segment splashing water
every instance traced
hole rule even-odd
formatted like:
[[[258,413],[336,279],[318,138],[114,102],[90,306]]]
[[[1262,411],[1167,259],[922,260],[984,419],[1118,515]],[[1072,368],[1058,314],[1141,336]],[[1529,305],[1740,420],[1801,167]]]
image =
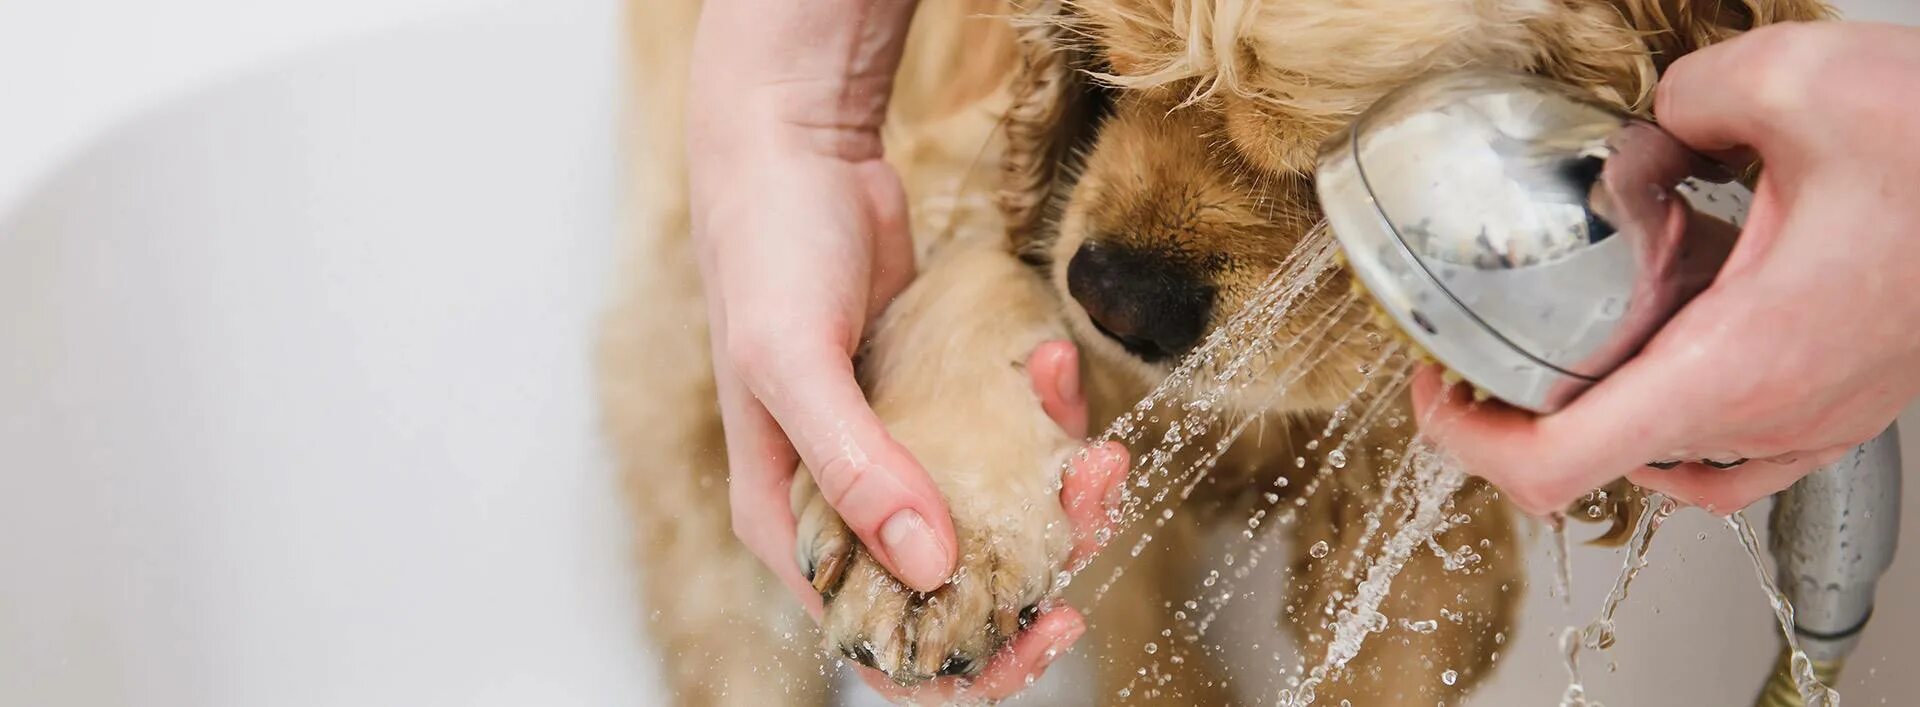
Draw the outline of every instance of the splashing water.
[[[1597,701],[1588,699],[1585,692],[1584,682],[1579,669],[1578,654],[1580,650],[1580,631],[1573,627],[1567,627],[1560,633],[1559,646],[1565,658],[1565,663],[1569,677],[1569,683],[1561,698],[1560,707],[1606,707]]]
[[[1600,703],[1587,697],[1579,665],[1581,650],[1597,651],[1610,649],[1615,641],[1614,615],[1627,596],[1630,584],[1648,564],[1647,555],[1654,534],[1677,507],[1676,503],[1660,494],[1654,493],[1642,500],[1645,508],[1627,542],[1626,554],[1621,571],[1605,598],[1600,615],[1583,628],[1567,627],[1560,635],[1560,647],[1570,681],[1562,696],[1561,707],[1605,707]],[[1563,518],[1554,516],[1555,561],[1561,573],[1559,591],[1570,591],[1570,556]],[[1563,596],[1563,601],[1570,603],[1570,593]]]
[[[1390,366],[1388,362],[1406,358],[1404,346],[1396,342],[1384,345],[1375,336],[1368,340],[1379,347],[1379,356],[1361,366],[1366,379],[1338,409],[1316,439],[1306,443],[1310,449],[1333,439],[1335,433],[1345,431],[1294,499],[1299,504],[1342,465],[1337,463],[1351,445],[1365,435],[1404,390],[1413,365],[1406,359]],[[1220,648],[1203,641],[1220,614],[1241,593],[1233,591],[1233,580],[1247,578],[1252,570],[1277,544],[1273,532],[1257,533],[1270,512],[1282,502],[1277,490],[1287,488],[1289,480],[1284,474],[1274,480],[1273,490],[1260,495],[1268,505],[1254,509],[1242,533],[1243,544],[1229,547],[1224,561],[1234,570],[1223,575],[1218,569],[1208,574],[1198,595],[1173,610],[1173,619],[1188,628],[1169,645],[1177,651],[1191,647],[1211,656]],[[1133,694],[1137,688],[1150,696],[1166,678],[1152,659],[1117,694]],[[1260,406],[1267,407],[1332,350],[1331,346],[1289,370]],[[1195,467],[1206,468],[1257,419],[1252,417],[1241,419]],[[1289,524],[1295,519],[1298,505],[1289,507],[1265,527],[1269,531]],[[1322,319],[1354,313],[1355,304],[1350,297]],[[1180,651],[1167,656],[1170,663],[1179,664],[1185,659]],[[1184,490],[1181,497],[1203,478],[1195,474]],[[1155,522],[1156,527],[1173,513],[1167,508]],[[1305,458],[1296,458],[1296,468],[1305,468]],[[1315,331],[1325,321],[1317,321],[1309,331]],[[1345,337],[1334,342],[1334,347],[1346,343]],[[1162,635],[1174,638],[1171,630],[1163,630]],[[1144,544],[1145,539],[1134,547],[1136,554]],[[1349,414],[1357,405],[1359,414]],[[1101,586],[1102,593],[1112,584]]]
[[[1378,421],[1397,428],[1406,421],[1400,413],[1387,414],[1404,391],[1414,366],[1403,344],[1361,327],[1330,326],[1354,319],[1365,311],[1358,292],[1350,291],[1291,336],[1280,334],[1288,315],[1300,298],[1324,284],[1336,248],[1322,227],[1288,258],[1243,310],[1215,331],[1142,401],[1108,428],[1102,439],[1138,443],[1150,425],[1165,420],[1165,431],[1154,448],[1142,453],[1123,490],[1121,505],[1109,517],[1119,528],[1150,521],[1128,552],[1136,558],[1175,514],[1174,505],[1160,507],[1176,494],[1185,500],[1225,452],[1260,416],[1243,416],[1183,469],[1174,469],[1175,454],[1196,443],[1223,417],[1225,395],[1261,382],[1259,410],[1279,407],[1286,393],[1335,353],[1345,353],[1354,336],[1364,333],[1375,358],[1357,363],[1364,380],[1333,413],[1318,439],[1306,442],[1306,449],[1327,448],[1318,467],[1294,493],[1294,505],[1284,508],[1278,491],[1290,484],[1287,474],[1275,478],[1273,490],[1261,494],[1268,506],[1255,508],[1241,535],[1248,547],[1231,549],[1226,558],[1233,570],[1209,572],[1198,595],[1172,610],[1175,621],[1187,627],[1180,636],[1167,629],[1165,648],[1147,654],[1148,662],[1118,694],[1151,693],[1163,680],[1158,661],[1181,663],[1188,648],[1211,653],[1219,648],[1202,641],[1222,609],[1235,598],[1231,580],[1244,578],[1274,546],[1271,530],[1289,524],[1323,480],[1353,463],[1354,447]],[[1089,606],[1096,605],[1123,574],[1123,565],[1097,587]],[[1273,352],[1283,347],[1294,355],[1275,371]],[[1306,469],[1306,458],[1295,459],[1296,468]]]
[[[1411,515],[1386,542],[1381,554],[1369,564],[1366,574],[1348,605],[1340,611],[1326,655],[1296,688],[1283,690],[1279,696],[1282,703],[1292,707],[1307,707],[1315,700],[1315,688],[1357,656],[1368,635],[1384,630],[1389,622],[1378,610],[1391,590],[1392,583],[1411,555],[1430,538],[1445,531],[1453,523],[1444,508],[1467,479],[1465,472],[1422,438],[1417,436],[1406,452],[1412,459],[1413,505]]]
[[[1555,513],[1547,517],[1546,522],[1549,528],[1550,540],[1549,550],[1555,571],[1554,582],[1551,593],[1561,599],[1563,608],[1571,610],[1571,550],[1564,515]]]
[[[1794,611],[1787,598],[1778,588],[1762,557],[1758,540],[1752,527],[1742,512],[1735,512],[1725,519],[1726,524],[1733,530],[1751,560],[1783,633],[1789,651],[1791,674],[1805,707],[1839,707],[1841,697],[1837,691],[1823,684],[1814,673],[1812,662],[1800,647],[1794,631]]]
[[[1178,454],[1217,425],[1225,410],[1225,396],[1258,381],[1272,364],[1271,350],[1279,344],[1279,331],[1297,300],[1321,286],[1330,272],[1336,247],[1324,226],[1315,228],[1260,288],[1243,309],[1215,330],[1142,400],[1108,426],[1096,442],[1119,441],[1135,446],[1159,419],[1158,413],[1165,406],[1169,419],[1158,444],[1140,455],[1122,488],[1120,506],[1108,513],[1116,536],[1147,517],[1177,489],[1184,500],[1248,424],[1238,425],[1185,469],[1172,469]],[[1276,396],[1305,375],[1319,360],[1308,355],[1279,372]],[[1125,571],[1122,565],[1094,592],[1096,604]],[[1129,551],[1137,557],[1153,539],[1153,532],[1144,532]],[[1353,304],[1352,297],[1321,316],[1322,320],[1344,315]],[[1163,526],[1172,516],[1163,514],[1154,519],[1155,528]],[[1317,336],[1313,342],[1293,342],[1294,346],[1322,343]],[[1343,339],[1319,352],[1322,357]],[[1315,325],[1308,331],[1321,332],[1328,328]],[[1072,569],[1073,576],[1085,569],[1084,565]],[[1151,494],[1140,491],[1158,486]]]
[[[1275,407],[1286,393],[1360,332],[1358,328],[1327,326],[1361,312],[1360,296],[1352,291],[1292,336],[1281,334],[1301,298],[1325,285],[1337,247],[1320,226],[1289,256],[1240,312],[1214,331],[1142,400],[1108,427],[1099,439],[1138,445],[1153,428],[1163,430],[1153,447],[1140,453],[1123,489],[1119,507],[1108,514],[1115,527],[1109,538],[1143,525],[1128,554],[1138,557],[1227,450],[1260,417],[1246,416],[1229,425],[1211,445],[1197,448],[1198,455],[1178,456],[1221,426],[1227,396],[1259,381],[1263,408]],[[1233,600],[1232,580],[1245,577],[1274,544],[1272,529],[1290,524],[1323,480],[1353,464],[1354,446],[1380,421],[1396,428],[1406,421],[1400,413],[1386,414],[1408,383],[1414,366],[1400,342],[1390,342],[1376,333],[1367,336],[1378,356],[1358,366],[1365,379],[1333,413],[1318,439],[1306,441],[1305,449],[1325,451],[1317,469],[1294,493],[1294,505],[1283,504],[1277,491],[1289,482],[1282,474],[1264,497],[1268,505],[1254,509],[1242,537],[1250,547],[1229,552],[1231,572],[1210,571],[1196,597],[1168,608],[1185,628],[1180,634],[1165,630],[1134,679],[1118,695],[1149,693],[1164,680],[1159,661],[1181,663],[1185,650],[1213,651],[1203,640],[1221,609]],[[1390,622],[1379,611],[1396,577],[1415,552],[1428,546],[1462,568],[1478,557],[1464,546],[1457,557],[1434,544],[1435,536],[1469,517],[1445,512],[1466,476],[1418,437],[1405,451],[1382,450],[1398,468],[1386,478],[1388,490],[1368,515],[1367,528],[1346,577],[1355,578],[1364,563],[1365,574],[1334,621],[1327,656],[1281,701],[1296,705],[1312,704],[1314,687],[1346,667],[1370,634],[1384,631]],[[1382,534],[1377,558],[1362,563],[1398,497],[1405,506],[1391,535]],[[1124,572],[1124,562],[1095,590],[1090,606],[1098,603]],[[1282,367],[1274,365],[1281,347],[1293,354]],[[1325,548],[1308,552],[1317,558],[1332,553]],[[1068,578],[1086,569],[1073,567]],[[1304,456],[1294,466],[1306,469]],[[1176,459],[1192,459],[1183,468]]]
[[[1351,291],[1290,336],[1281,334],[1298,302],[1327,283],[1337,249],[1323,225],[1314,229],[1237,314],[1215,330],[1159,384],[1097,439],[1137,446],[1152,429],[1163,430],[1152,448],[1140,454],[1123,487],[1119,508],[1110,512],[1110,538],[1148,520],[1129,553],[1138,556],[1228,450],[1261,417],[1244,415],[1224,426],[1228,396],[1263,382],[1261,409],[1274,407],[1292,388],[1360,333],[1355,328],[1328,326],[1346,320],[1364,304]],[[1342,576],[1359,582],[1351,594],[1336,594],[1326,653],[1311,670],[1302,665],[1278,700],[1289,707],[1313,705],[1316,688],[1337,676],[1358,655],[1371,634],[1384,632],[1392,623],[1380,610],[1397,576],[1418,549],[1430,546],[1453,570],[1478,558],[1464,545],[1457,555],[1440,547],[1434,538],[1471,517],[1445,512],[1467,475],[1423,438],[1416,437],[1399,456],[1382,449],[1398,468],[1385,476],[1381,502],[1369,509]],[[1182,664],[1188,651],[1214,652],[1220,648],[1203,642],[1220,611],[1234,600],[1233,580],[1246,577],[1274,545],[1274,529],[1289,525],[1320,483],[1351,463],[1350,444],[1364,437],[1405,387],[1414,367],[1398,342],[1382,346],[1378,334],[1367,334],[1379,357],[1360,366],[1366,380],[1337,408],[1319,437],[1304,444],[1310,451],[1328,447],[1316,471],[1293,494],[1296,505],[1285,504],[1277,491],[1289,482],[1282,474],[1247,520],[1242,546],[1225,555],[1231,570],[1210,572],[1193,598],[1168,607],[1183,631],[1162,630],[1163,641],[1143,646],[1148,665],[1119,694],[1124,697],[1166,683],[1159,661]],[[1623,564],[1596,620],[1558,633],[1570,682],[1560,701],[1561,707],[1605,707],[1586,695],[1579,665],[1580,652],[1609,650],[1615,642],[1613,618],[1634,579],[1646,566],[1652,536],[1674,511],[1675,503],[1655,494],[1632,532]],[[1792,609],[1766,573],[1751,530],[1739,513],[1728,519],[1754,562],[1789,644],[1794,679],[1807,706],[1838,707],[1839,694],[1820,683],[1792,633]],[[1563,519],[1556,515],[1550,525],[1556,594],[1571,609],[1571,553]],[[1089,609],[1104,597],[1126,569],[1122,562],[1094,593]],[[1419,634],[1437,629],[1437,621],[1400,619],[1401,627]],[[1318,561],[1333,553],[1324,541],[1306,551]],[[1081,564],[1064,573],[1057,589],[1087,567]],[[1390,535],[1381,532],[1390,513],[1398,524]],[[1441,680],[1451,686],[1460,676],[1449,669]],[[1296,354],[1276,368],[1282,350]],[[1387,422],[1397,428],[1403,421],[1396,412]],[[1301,456],[1294,466],[1306,470],[1307,459]],[[1207,447],[1205,434],[1220,433]],[[1191,446],[1198,454],[1179,456]]]
[[[1677,504],[1662,494],[1652,493],[1643,499],[1644,510],[1628,540],[1622,569],[1604,601],[1601,614],[1582,631],[1582,645],[1589,650],[1608,650],[1615,642],[1614,615],[1626,598],[1630,584],[1648,564],[1648,551],[1653,537],[1665,520],[1675,512]]]

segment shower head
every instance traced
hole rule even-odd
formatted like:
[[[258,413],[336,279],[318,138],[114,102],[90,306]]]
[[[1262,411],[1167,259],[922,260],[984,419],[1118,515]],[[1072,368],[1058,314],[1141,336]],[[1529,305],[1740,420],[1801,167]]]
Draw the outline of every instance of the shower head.
[[[1315,175],[1319,199],[1352,274],[1407,337],[1482,393],[1534,412],[1554,412],[1636,353],[1681,306],[1709,284],[1729,253],[1749,194],[1727,171],[1701,157],[1659,128],[1547,79],[1512,73],[1467,71],[1432,75],[1387,95],[1321,148]]]
[[[1539,413],[1555,412],[1631,358],[1683,305],[1709,285],[1729,255],[1751,194],[1725,169],[1697,155],[1661,129],[1549,80],[1523,75],[1479,71],[1436,74],[1387,95],[1321,148],[1316,173],[1318,197],[1353,277],[1404,335],[1481,394]],[[1898,536],[1900,455],[1893,427],[1843,460],[1808,477],[1777,497],[1772,547],[1786,592],[1806,609],[1795,624],[1816,667],[1834,675],[1867,622],[1877,581],[1891,562]],[[1798,704],[1791,670],[1776,669],[1758,704]]]

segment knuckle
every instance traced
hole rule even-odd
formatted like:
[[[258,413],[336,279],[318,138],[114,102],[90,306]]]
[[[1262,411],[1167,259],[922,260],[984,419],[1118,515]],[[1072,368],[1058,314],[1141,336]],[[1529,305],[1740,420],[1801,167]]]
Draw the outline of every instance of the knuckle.
[[[875,471],[871,465],[860,463],[845,455],[837,455],[829,460],[816,471],[816,480],[823,496],[831,506],[838,510],[855,494],[856,489],[871,485],[870,477]]]
[[[1750,96],[1755,108],[1763,113],[1755,117],[1764,120],[1774,113],[1795,111],[1809,100],[1810,68],[1807,61],[1820,31],[1804,23],[1782,23],[1755,29],[1742,39],[1737,58],[1743,69],[1729,78]]]

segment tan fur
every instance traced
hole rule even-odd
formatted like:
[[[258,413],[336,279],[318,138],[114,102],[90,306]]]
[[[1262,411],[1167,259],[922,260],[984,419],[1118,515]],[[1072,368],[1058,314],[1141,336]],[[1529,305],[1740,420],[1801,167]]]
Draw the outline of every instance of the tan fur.
[[[1050,591],[1066,554],[1063,521],[1053,495],[1061,457],[1073,446],[1041,413],[1019,365],[1036,342],[1070,334],[1087,353],[1085,383],[1097,426],[1121,413],[1170,368],[1134,357],[1095,330],[1065,289],[1065,267],[1081,244],[1097,241],[1155,254],[1200,274],[1218,294],[1208,324],[1224,323],[1320,219],[1311,196],[1310,156],[1320,141],[1384,92],[1422,72],[1468,65],[1513,67],[1557,77],[1622,106],[1645,111],[1658,71],[1676,56],[1766,22],[1825,17],[1826,8],[1813,0],[959,0],[921,4],[885,132],[889,159],[904,175],[922,274],[875,326],[859,374],[888,428],[925,464],[952,505],[964,555],[960,579],[929,597],[906,592],[865,555],[800,471],[792,499],[800,522],[800,558],[829,597],[823,642],[912,681],[933,675],[952,657],[984,658],[1018,629],[1020,611]],[[706,314],[689,244],[680,114],[696,0],[636,0],[631,9],[639,130],[633,135],[640,237],[601,342],[603,424],[629,484],[654,636],[681,705],[812,705],[824,700],[820,639],[770,575],[732,537],[726,502],[726,460],[708,357]],[[1324,649],[1324,613],[1335,606],[1367,526],[1412,426],[1375,425],[1325,487],[1306,493],[1324,450],[1303,447],[1360,381],[1356,364],[1373,356],[1355,316],[1319,323],[1340,345],[1276,403],[1265,380],[1227,401],[1253,428],[1143,557],[1104,556],[1092,571],[1137,562],[1094,612],[1086,648],[1101,655],[1100,703],[1211,705],[1230,701],[1222,667],[1205,651],[1190,651],[1143,684],[1135,670],[1144,646],[1185,627],[1162,608],[1195,590],[1181,578],[1208,523],[1243,521],[1250,506],[1296,514],[1286,625],[1310,656]],[[1523,575],[1511,515],[1490,488],[1473,483],[1453,503],[1475,519],[1439,538],[1442,548],[1475,547],[1483,560],[1468,571],[1449,571],[1429,552],[1415,556],[1385,610],[1389,616],[1440,621],[1432,633],[1388,628],[1321,695],[1321,704],[1451,705],[1491,672],[1501,631],[1510,632]],[[1303,299],[1280,336],[1291,340],[1347,294],[1341,277]],[[1635,497],[1620,489],[1590,503],[1600,517],[1626,518]],[[1333,548],[1328,559],[1304,554],[1318,540]],[[1455,685],[1440,682],[1438,664],[1459,671]],[[1382,401],[1404,420],[1405,401]],[[1275,501],[1257,490],[1285,488]]]

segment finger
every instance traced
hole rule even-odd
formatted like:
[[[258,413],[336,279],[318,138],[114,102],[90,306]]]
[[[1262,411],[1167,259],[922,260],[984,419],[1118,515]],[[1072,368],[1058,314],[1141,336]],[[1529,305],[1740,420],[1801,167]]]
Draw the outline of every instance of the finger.
[[[1040,344],[1030,355],[1027,368],[1034,392],[1040,399],[1045,413],[1070,436],[1083,437],[1087,435],[1088,413],[1082,392],[1077,348],[1069,341],[1050,341]]]
[[[816,620],[823,614],[822,599],[794,562],[796,527],[788,494],[797,456],[766,410],[746,392],[729,370],[716,368],[716,378],[729,458],[729,499],[734,533],[746,547],[768,567]]]
[[[890,437],[856,382],[849,357],[829,345],[789,343],[780,350],[750,351],[745,357],[758,365],[759,374],[745,380],[798,449],[826,499],[873,555],[899,580],[918,591],[933,591],[948,580],[956,561],[956,545],[951,519],[938,488],[905,448]]]
[[[1102,530],[1111,530],[1115,520],[1109,511],[1118,504],[1118,492],[1129,471],[1129,455],[1124,445],[1115,441],[1082,450],[1075,454],[1063,479],[1061,498],[1074,534],[1073,547],[1067,566],[1077,567],[1098,552],[1104,544]]]
[[[1584,469],[1565,469],[1545,465],[1540,417],[1492,400],[1475,404],[1463,388],[1446,386],[1437,368],[1429,367],[1417,372],[1411,387],[1415,411],[1419,411],[1421,433],[1441,447],[1468,472],[1482,477],[1500,488],[1509,501],[1529,514],[1542,515],[1562,511],[1567,504],[1607,480],[1589,481],[1594,472]]]
[[[1773,26],[1760,28],[1734,40],[1689,53],[1672,63],[1661,78],[1655,96],[1655,115],[1663,127],[1696,150],[1716,155],[1736,168],[1752,161],[1752,149],[1777,147],[1781,117],[1791,120],[1806,96],[1806,72],[1782,54],[1801,51],[1804,43],[1796,40],[1805,33],[1801,27]]]
[[[1061,606],[1042,613],[1029,628],[1021,633],[1008,648],[997,654],[967,692],[968,696],[977,696],[992,700],[1007,698],[1024,689],[1029,683],[1029,678],[1036,681],[1058,657],[1067,652],[1086,630],[1085,618],[1073,608]]]
[[[1669,470],[1643,469],[1627,476],[1636,484],[1665,494],[1677,500],[1723,516],[1743,509],[1762,499],[1784,490],[1808,474],[1837,460],[1852,447],[1836,447],[1830,449],[1767,460],[1756,459],[1731,469],[1720,469],[1699,463],[1686,463]]]
[[[1708,293],[1693,301],[1644,350],[1584,392],[1571,404],[1552,415],[1538,416],[1497,403],[1474,406],[1460,399],[1433,404],[1441,385],[1434,371],[1424,371],[1413,385],[1417,410],[1435,409],[1422,423],[1422,430],[1465,465],[1467,470],[1489,480],[1522,509],[1535,514],[1555,513],[1587,492],[1643,467],[1647,461],[1671,457],[1674,450],[1710,435],[1699,427],[1715,406],[1713,390],[1703,390],[1698,381],[1713,380],[1715,354],[1711,343],[1721,340],[1712,324],[1697,332],[1695,323],[1714,320]]]

